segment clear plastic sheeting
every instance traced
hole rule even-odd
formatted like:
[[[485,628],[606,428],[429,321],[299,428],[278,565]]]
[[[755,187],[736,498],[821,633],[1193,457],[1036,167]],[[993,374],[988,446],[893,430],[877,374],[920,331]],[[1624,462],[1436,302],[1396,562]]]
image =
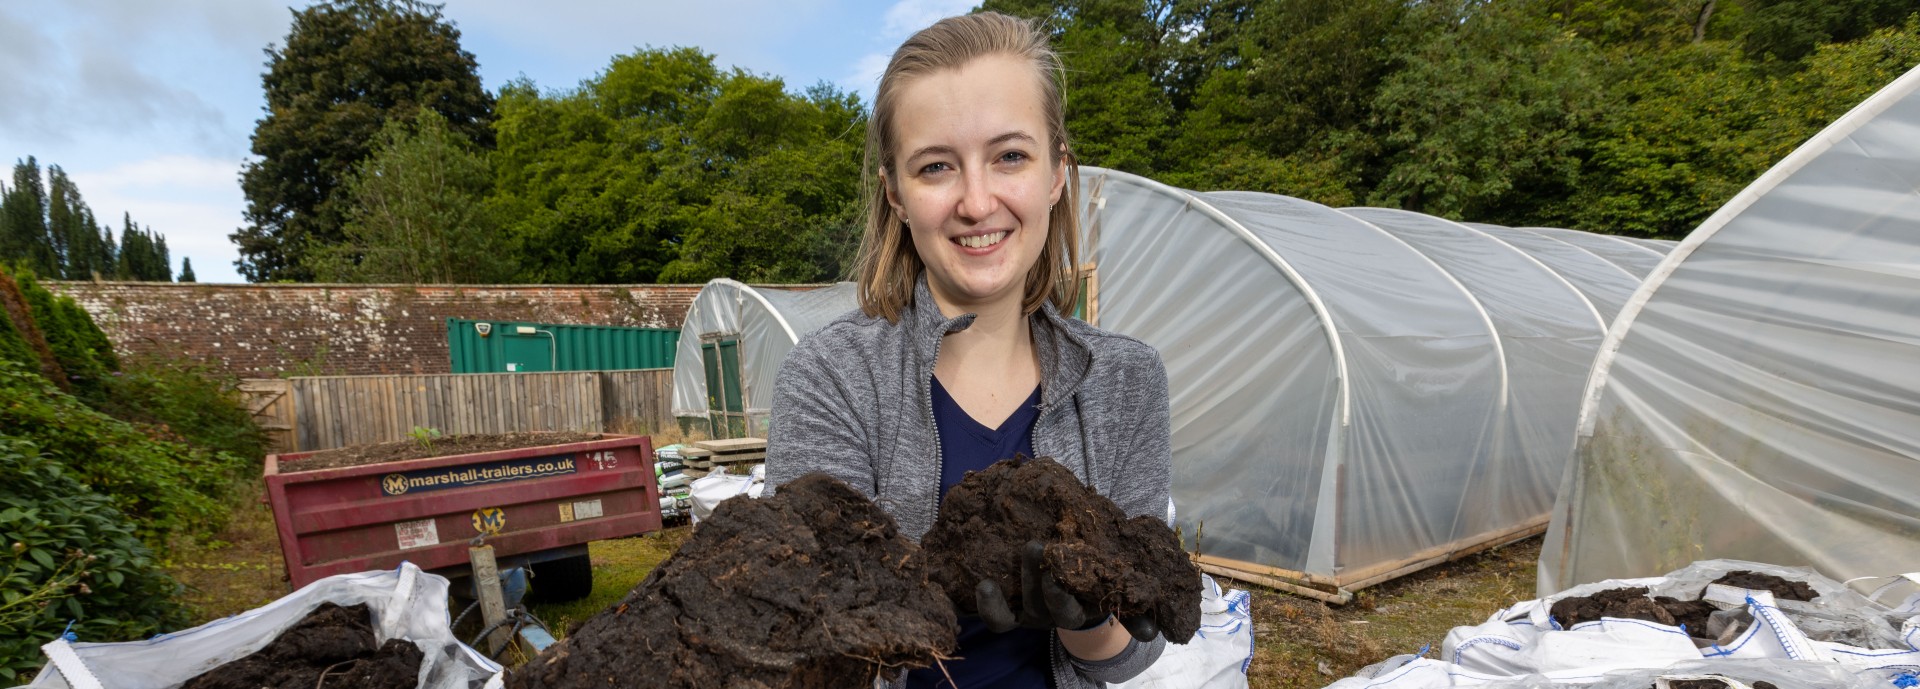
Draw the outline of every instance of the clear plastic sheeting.
[[[1541,560],[1539,590],[1544,595],[1578,582],[1658,573],[1696,559],[1720,557],[1809,565],[1842,579],[1912,568],[1920,559],[1920,322],[1920,69],[1903,76],[1819,134],[1747,188],[1674,249],[1627,304],[1599,353],[1580,417],[1576,452],[1564,479]]]
[[[1579,398],[1571,392],[1583,388],[1589,364],[1604,334],[1604,324],[1589,302],[1563,278],[1536,259],[1484,232],[1439,218],[1406,211],[1375,209],[1348,209],[1344,212],[1370,222],[1418,249],[1463,284],[1487,312],[1497,331],[1509,381],[1501,413],[1499,441],[1464,476],[1468,483],[1461,502],[1474,508],[1462,511],[1460,534],[1495,533],[1546,516],[1561,473],[1559,465],[1528,459],[1563,454],[1571,448]]]
[[[1533,256],[1564,277],[1587,297],[1604,321],[1611,323],[1643,279],[1579,246],[1529,230],[1483,225],[1473,225]]]
[[[1537,533],[1543,526],[1570,448],[1580,393],[1606,324],[1638,284],[1635,275],[1583,248],[1533,231],[1466,225],[1404,211],[1331,208],[1284,196],[1245,192],[1188,192],[1121,172],[1085,167],[1081,173],[1085,259],[1097,269],[1097,325],[1153,344],[1166,362],[1170,383],[1177,524],[1206,567],[1275,578],[1325,590],[1370,585],[1479,546]],[[1658,257],[1658,247],[1609,239],[1608,250]]]
[[[1563,229],[1530,227],[1524,229],[1577,246],[1625,270],[1636,278],[1642,280],[1663,260],[1667,252],[1630,242],[1622,238]]]
[[[708,395],[708,366],[715,365],[715,376],[736,376],[739,399],[730,404],[723,400],[716,403],[745,416],[746,434],[763,436],[775,379],[781,363],[798,339],[857,307],[857,297],[853,283],[841,283],[816,289],[786,289],[750,286],[725,278],[710,281],[695,298],[682,325],[676,352],[673,380],[672,412],[675,416],[707,419],[716,399]],[[717,350],[703,350],[703,344],[735,343],[729,356],[720,356]],[[729,362],[722,367],[709,358]]]

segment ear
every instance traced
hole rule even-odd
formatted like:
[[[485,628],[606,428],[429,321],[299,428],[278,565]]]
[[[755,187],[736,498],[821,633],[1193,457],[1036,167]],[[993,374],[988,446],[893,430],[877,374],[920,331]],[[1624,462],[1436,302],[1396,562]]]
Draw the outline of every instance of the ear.
[[[877,174],[884,196],[884,200],[893,211],[895,215],[904,219],[903,207],[899,201],[897,189],[887,172],[883,167]]]
[[[1064,142],[1060,146],[1060,155],[1055,162],[1053,183],[1050,193],[1050,204],[1056,204],[1062,199],[1067,178],[1067,164],[1070,154]]]

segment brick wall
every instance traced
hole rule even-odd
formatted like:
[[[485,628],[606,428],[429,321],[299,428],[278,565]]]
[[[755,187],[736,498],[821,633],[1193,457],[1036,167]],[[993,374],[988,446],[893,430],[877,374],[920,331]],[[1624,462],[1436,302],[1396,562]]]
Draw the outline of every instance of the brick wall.
[[[445,332],[445,318],[554,323],[678,328],[700,285],[549,286],[543,285],[453,286],[276,284],[236,285],[113,282],[45,282],[52,291],[71,296],[92,315],[123,355],[156,352],[202,360],[241,377],[275,377],[284,372],[301,375],[338,375],[447,373],[450,365]]]

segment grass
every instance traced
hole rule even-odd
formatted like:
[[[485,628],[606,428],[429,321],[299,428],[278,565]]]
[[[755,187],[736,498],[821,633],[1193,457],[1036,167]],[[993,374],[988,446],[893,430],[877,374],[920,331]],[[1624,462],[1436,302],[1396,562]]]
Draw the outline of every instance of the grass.
[[[264,502],[264,487],[255,481],[234,490],[234,509],[227,526],[214,540],[203,544],[176,545],[161,564],[166,571],[184,586],[180,599],[189,608],[195,625],[240,613],[269,603],[290,593],[271,510]]]
[[[687,526],[679,526],[638,537],[593,542],[589,546],[589,554],[594,570],[594,589],[588,597],[573,602],[536,605],[529,605],[529,611],[549,626],[557,638],[563,638],[587,618],[614,605],[623,598],[688,538],[692,529]]]
[[[1351,675],[1364,666],[1404,653],[1417,653],[1430,644],[1434,653],[1451,627],[1482,623],[1493,613],[1516,602],[1534,597],[1534,574],[1542,539],[1537,537],[1426,570],[1358,592],[1353,604],[1337,607],[1251,585],[1256,652],[1249,673],[1250,689],[1312,689]]]

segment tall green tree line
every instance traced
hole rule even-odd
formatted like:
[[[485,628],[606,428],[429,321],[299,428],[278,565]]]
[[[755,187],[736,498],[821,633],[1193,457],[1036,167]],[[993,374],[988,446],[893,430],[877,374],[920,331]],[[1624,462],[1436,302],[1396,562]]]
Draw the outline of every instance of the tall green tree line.
[[[146,281],[173,281],[169,252],[164,235],[137,225],[124,213],[119,238],[116,242],[112,226],[99,222],[70,177],[57,164],[46,167],[44,176],[36,158],[30,157],[14,166],[11,184],[0,182],[0,263],[24,267],[34,274],[55,279],[82,280],[95,278]]]
[[[1893,0],[1329,0],[987,0],[982,8],[1043,19],[1053,30],[1068,70],[1068,117],[1082,162],[1114,167],[1199,189],[1245,189],[1289,194],[1333,205],[1390,205],[1460,219],[1559,226],[1641,236],[1680,237],[1786,153],[1865,97],[1920,62],[1920,23],[1912,3]]]
[[[1333,205],[1390,206],[1460,219],[1672,238],[1682,236],[1792,148],[1920,60],[1920,20],[1907,0],[987,0],[981,8],[1042,19],[1065,59],[1067,115],[1080,161],[1148,175],[1183,187],[1278,192]],[[692,282],[723,275],[761,281],[808,281],[841,278],[859,233],[855,205],[866,104],[827,85],[795,91],[776,78],[721,66],[696,48],[651,48],[616,57],[603,72],[571,89],[545,90],[523,79],[487,95],[439,7],[406,0],[333,0],[297,13],[284,48],[269,50],[266,117],[255,132],[256,162],[245,171],[251,225],[235,235],[248,279],[428,282]]]

